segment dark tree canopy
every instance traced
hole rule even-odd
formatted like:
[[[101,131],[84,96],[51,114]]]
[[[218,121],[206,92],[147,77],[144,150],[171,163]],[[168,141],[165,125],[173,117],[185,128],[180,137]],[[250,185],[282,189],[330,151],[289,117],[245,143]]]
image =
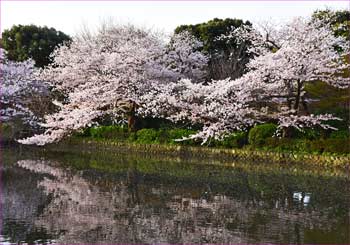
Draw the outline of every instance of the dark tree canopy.
[[[227,19],[220,19],[216,18],[207,22],[194,25],[181,25],[175,29],[175,34],[184,31],[188,31],[204,43],[203,52],[210,54],[209,71],[209,79],[222,79],[227,77],[236,78],[242,75],[244,71],[246,63],[248,62],[249,58],[246,53],[246,44],[238,45],[235,39],[233,39],[229,42],[216,40],[217,38],[223,34],[228,34],[233,29],[235,29],[245,25],[252,25],[249,21],[244,22],[243,20],[226,18]]]
[[[319,19],[331,24],[334,30],[335,37],[336,36],[342,36],[350,40],[350,11],[348,10],[342,10],[334,11],[330,9],[325,9],[327,10],[318,10],[313,13],[312,17],[315,19]]]
[[[11,29],[5,30],[2,34],[1,46],[7,51],[7,55],[8,59],[16,61],[23,61],[32,58],[35,62],[36,67],[43,67],[49,64],[51,61],[50,55],[55,48],[56,47],[66,41],[71,41],[70,37],[64,33],[53,28],[34,26],[36,25],[14,25]]]

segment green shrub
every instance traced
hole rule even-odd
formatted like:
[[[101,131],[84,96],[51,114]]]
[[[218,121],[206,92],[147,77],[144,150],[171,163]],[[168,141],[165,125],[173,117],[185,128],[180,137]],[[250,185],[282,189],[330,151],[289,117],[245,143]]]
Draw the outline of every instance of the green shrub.
[[[324,152],[345,154],[350,153],[350,139],[320,139],[316,140],[298,139],[283,138],[279,138],[273,137],[275,138],[270,138],[266,139],[265,149],[269,149],[277,151],[291,151],[295,152],[318,153],[322,153]]]
[[[321,129],[306,128],[302,131],[295,129],[294,130],[293,135],[292,133],[293,138],[305,139],[312,140],[317,140],[323,137],[325,132]]]
[[[128,136],[127,128],[122,126],[117,125],[113,125],[111,126],[105,126],[93,127],[89,129],[89,135],[93,138],[97,138],[114,139],[125,140]]]
[[[350,138],[349,130],[335,130],[337,131],[333,131],[330,135],[330,138],[335,139],[345,139]]]
[[[196,131],[195,130],[187,129],[172,129],[167,131],[168,133],[168,143],[172,144],[191,145],[195,145],[199,143],[192,139],[190,140],[180,141],[176,141],[174,140],[181,139],[184,137],[187,137],[191,135],[196,133]]]
[[[336,153],[349,154],[350,152],[350,140],[349,138],[345,139],[341,139],[337,138],[339,139],[328,139],[324,140],[324,151],[327,152]]]
[[[159,131],[158,131],[154,129],[141,129],[136,132],[136,142],[139,143],[145,144],[160,143],[159,140]]]
[[[243,131],[239,131],[241,132],[235,132],[223,138],[223,140],[219,141],[217,141],[213,144],[217,147],[232,148],[241,148],[248,143],[248,133]]]
[[[265,140],[265,143],[264,148],[267,149],[271,149],[279,151],[302,151],[306,150],[304,148],[303,140],[297,139],[286,138],[270,137]]]
[[[248,136],[248,138],[249,144],[256,146],[262,146],[266,143],[266,139],[273,136],[277,129],[277,127],[275,124],[267,123],[269,124],[264,124],[255,126],[254,128],[250,129]]]

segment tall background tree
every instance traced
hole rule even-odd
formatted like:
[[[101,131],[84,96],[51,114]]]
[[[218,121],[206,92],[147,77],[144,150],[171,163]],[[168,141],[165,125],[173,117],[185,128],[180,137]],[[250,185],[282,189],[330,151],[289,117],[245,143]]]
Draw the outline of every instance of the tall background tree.
[[[239,42],[237,37],[232,36],[228,39],[219,39],[220,36],[229,34],[235,29],[244,26],[251,26],[251,22],[238,19],[225,18],[227,19],[220,19],[216,18],[207,22],[194,25],[181,25],[175,29],[175,33],[179,33],[185,31],[189,32],[203,42],[204,45],[202,51],[206,53],[210,56],[209,65],[208,79],[224,79],[228,77],[233,79],[242,76],[245,70],[245,66],[249,60],[249,54],[246,52],[248,43],[243,42]]]
[[[35,62],[35,66],[40,67],[46,66],[52,62],[50,55],[57,46],[71,40],[69,36],[64,33],[53,28],[34,26],[36,25],[14,25],[11,29],[5,30],[2,34],[1,42],[1,46],[7,51],[7,59],[14,61],[24,61],[28,59],[33,59]]]

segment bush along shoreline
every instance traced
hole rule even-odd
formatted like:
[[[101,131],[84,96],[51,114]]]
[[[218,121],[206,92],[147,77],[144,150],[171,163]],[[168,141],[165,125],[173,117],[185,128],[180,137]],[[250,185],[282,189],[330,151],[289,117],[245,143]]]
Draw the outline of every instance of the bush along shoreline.
[[[276,125],[271,124],[262,124],[254,127],[247,132],[238,132],[228,136],[223,141],[217,141],[213,140],[204,145],[197,141],[191,140],[178,141],[175,139],[180,139],[188,136],[196,132],[194,129],[166,128],[146,128],[133,132],[129,132],[126,126],[102,126],[89,128],[78,134],[74,135],[68,139],[59,143],[46,146],[48,149],[57,147],[92,151],[115,150],[129,152],[136,152],[164,154],[176,156],[228,158],[234,160],[247,160],[255,162],[267,162],[296,163],[316,165],[328,167],[333,167],[350,168],[350,155],[349,151],[350,143],[350,139],[347,131],[335,131],[327,135],[320,136],[320,132],[312,130],[306,131],[302,134],[296,134],[294,138],[279,138],[274,135]]]
[[[290,152],[307,153],[323,155],[340,155],[338,156],[350,155],[350,139],[348,130],[341,130],[330,132],[326,132],[318,130],[307,129],[302,132],[294,132],[294,137],[288,138],[283,138],[275,136],[277,126],[271,123],[254,126],[247,132],[239,131],[229,135],[222,140],[214,140],[208,141],[205,145],[201,145],[201,142],[192,139],[188,140],[178,140],[196,133],[195,129],[173,128],[144,128],[133,132],[129,132],[126,126],[121,126],[117,125],[111,126],[102,126],[89,128],[80,133],[73,136],[75,138],[91,139],[101,141],[109,140],[122,143],[145,144],[157,144],[187,146],[204,146],[210,148],[237,149],[254,150],[264,150],[278,152]]]
[[[86,145],[89,150],[112,150],[136,152],[164,154],[176,156],[180,155],[185,156],[205,157],[226,158],[240,160],[250,160],[258,162],[304,163],[316,165],[350,168],[350,139],[348,130],[339,130],[330,132],[313,129],[306,129],[302,132],[296,131],[292,133],[293,137],[287,138],[276,137],[275,133],[277,128],[276,124],[269,123],[257,125],[248,131],[239,131],[227,136],[222,140],[209,140],[205,145],[201,145],[201,141],[191,140],[178,140],[198,132],[194,129],[174,127],[174,125],[161,125],[157,128],[145,128],[132,132],[129,131],[127,125],[120,125],[100,126],[88,128],[80,132],[61,142],[45,146],[44,148],[51,149],[58,146],[67,149],[67,146],[83,150]]]

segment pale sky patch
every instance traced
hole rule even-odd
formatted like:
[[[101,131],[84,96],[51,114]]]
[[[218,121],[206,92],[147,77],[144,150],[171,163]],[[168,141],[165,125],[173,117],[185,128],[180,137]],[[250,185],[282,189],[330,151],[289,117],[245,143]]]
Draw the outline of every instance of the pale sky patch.
[[[207,21],[214,18],[237,18],[250,21],[254,23],[262,21],[286,21],[296,16],[310,16],[312,12],[318,9],[324,9],[328,7],[335,10],[349,9],[349,1],[343,1],[244,1],[195,1],[191,2],[177,1],[160,2],[158,1],[142,1],[138,2],[134,1],[73,1],[1,1],[1,31],[7,29],[16,24],[23,24],[21,25],[33,24],[43,26],[53,27],[70,35],[74,35],[78,31],[85,25],[93,29],[105,19],[112,18],[118,22],[125,23],[129,23],[152,28],[170,33],[179,25],[184,24],[195,24]]]

